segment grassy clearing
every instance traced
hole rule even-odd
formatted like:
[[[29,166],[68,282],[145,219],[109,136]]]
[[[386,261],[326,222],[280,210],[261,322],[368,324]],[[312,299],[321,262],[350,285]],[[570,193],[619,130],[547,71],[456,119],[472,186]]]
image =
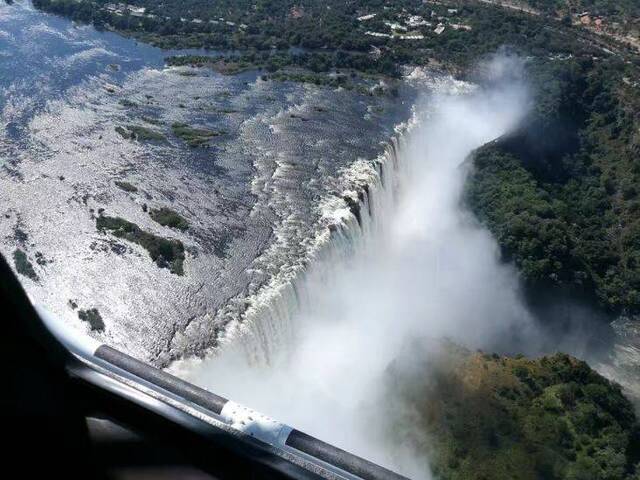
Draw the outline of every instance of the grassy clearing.
[[[142,230],[139,226],[120,217],[99,216],[96,221],[97,229],[102,232],[108,232],[117,237],[138,244],[147,250],[151,258],[159,268],[167,268],[173,273],[177,275],[184,275],[184,268],[185,252],[184,245],[179,240],[163,238]]]

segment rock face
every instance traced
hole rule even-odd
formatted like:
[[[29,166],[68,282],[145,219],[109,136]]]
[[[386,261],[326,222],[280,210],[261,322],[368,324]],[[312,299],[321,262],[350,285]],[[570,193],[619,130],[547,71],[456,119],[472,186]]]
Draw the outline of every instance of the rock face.
[[[418,448],[429,457],[434,475],[443,479],[523,479],[635,479],[640,472],[640,438],[637,419],[631,404],[621,393],[621,388],[593,371],[586,363],[564,354],[558,354],[537,359],[515,358],[471,352],[451,344],[438,344],[428,356],[427,367],[412,370],[414,378],[408,379],[404,374],[394,375],[399,402],[410,407],[407,421],[417,422],[419,431],[428,431],[428,437],[413,439]],[[391,371],[408,371],[395,364]]]

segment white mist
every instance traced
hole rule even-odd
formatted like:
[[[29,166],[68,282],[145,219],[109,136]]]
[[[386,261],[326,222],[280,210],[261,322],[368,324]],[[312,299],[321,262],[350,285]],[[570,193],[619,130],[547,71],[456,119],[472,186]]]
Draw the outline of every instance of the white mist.
[[[526,111],[527,99],[522,83],[504,78],[518,69],[515,61],[495,60],[487,70],[499,79],[485,89],[471,89],[462,95],[445,92],[429,95],[417,117],[417,126],[407,135],[399,152],[398,167],[374,202],[374,227],[360,247],[351,254],[327,255],[313,267],[298,290],[303,293],[299,311],[294,313],[287,344],[275,345],[264,362],[251,350],[260,347],[237,337],[205,361],[187,361],[174,366],[173,370],[199,384],[315,436],[416,479],[430,478],[427,461],[416,455],[409,444],[390,443],[388,434],[397,413],[385,403],[385,371],[411,338],[448,337],[474,348],[489,347],[499,336],[530,327],[530,317],[519,301],[516,275],[511,269],[500,264],[496,242],[461,207],[461,197],[468,166],[465,162],[473,150],[515,128]]]

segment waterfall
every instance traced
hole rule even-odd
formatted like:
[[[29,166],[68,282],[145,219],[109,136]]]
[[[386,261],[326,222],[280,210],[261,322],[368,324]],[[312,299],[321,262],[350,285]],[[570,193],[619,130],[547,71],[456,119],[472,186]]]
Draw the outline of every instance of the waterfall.
[[[241,321],[229,326],[226,341],[242,345],[246,356],[254,364],[270,364],[273,356],[295,343],[296,320],[303,309],[312,307],[309,284],[328,283],[333,272],[327,266],[341,264],[355,252],[363,249],[365,243],[373,237],[373,233],[381,228],[385,215],[393,206],[393,200],[398,184],[399,162],[398,158],[406,132],[410,129],[410,125],[402,124],[396,130],[396,134],[386,145],[382,154],[373,161],[359,160],[341,174],[338,182],[344,189],[338,194],[325,198],[318,206],[324,212],[321,219],[322,229],[309,256],[302,267],[296,267],[284,282],[274,282],[260,291],[242,317]]]
[[[480,349],[510,330],[525,331],[530,317],[519,301],[516,273],[500,263],[496,242],[461,207],[460,201],[467,170],[466,158],[478,147],[512,129],[522,116],[524,99],[521,90],[502,85],[485,91],[450,79],[415,107],[412,121],[401,128],[376,161],[358,160],[338,177],[330,194],[320,202],[320,228],[318,236],[310,241],[309,256],[303,262],[279,274],[257,294],[239,322],[233,322],[220,349],[202,361],[191,359],[173,367],[175,372],[222,395],[248,405],[347,450],[415,478],[429,478],[429,469],[414,440],[425,435],[412,425],[399,424],[406,416],[387,400],[389,389],[388,369],[413,341],[429,337],[447,337]],[[420,368],[419,359],[407,368]]]

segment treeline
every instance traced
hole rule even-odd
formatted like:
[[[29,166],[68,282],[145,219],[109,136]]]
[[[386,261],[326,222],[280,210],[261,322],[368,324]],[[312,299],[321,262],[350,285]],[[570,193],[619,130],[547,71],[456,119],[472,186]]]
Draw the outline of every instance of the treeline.
[[[400,0],[393,2],[359,0],[351,2],[335,0],[298,2],[258,0],[251,2],[189,0],[159,4],[151,0],[130,0],[129,5],[146,8],[143,14],[133,14],[128,9],[118,13],[108,9],[106,0],[33,0],[38,8],[63,15],[78,21],[92,23],[100,28],[108,27],[164,48],[202,48],[227,52],[232,51],[251,56],[258,62],[274,68],[291,65],[301,65],[316,72],[342,68],[371,73],[395,75],[400,65],[423,65],[434,59],[459,71],[505,45],[524,55],[543,56],[562,53],[585,54],[595,53],[589,45],[558,23],[549,25],[550,20],[475,2],[424,3],[420,0]],[[367,35],[369,31],[391,35],[390,23],[404,22],[410,14],[418,14],[431,24],[405,28],[425,38],[406,40],[399,35],[392,38]],[[446,26],[445,31],[439,36],[432,31],[439,22]],[[289,49],[301,49],[314,54],[292,56]],[[376,13],[372,20],[358,21],[358,15]],[[452,28],[459,23],[471,28]],[[455,7],[455,13],[449,13],[450,7]]]
[[[380,74],[392,77],[400,77],[400,71],[397,64],[388,55],[373,63],[368,55],[339,50],[333,53],[319,52],[252,52],[236,55],[205,56],[201,55],[183,55],[167,57],[167,64],[174,66],[211,66],[220,61],[235,63],[241,65],[251,65],[260,67],[272,73],[287,67],[300,67],[316,73],[324,73],[339,70],[352,70],[373,75]]]

